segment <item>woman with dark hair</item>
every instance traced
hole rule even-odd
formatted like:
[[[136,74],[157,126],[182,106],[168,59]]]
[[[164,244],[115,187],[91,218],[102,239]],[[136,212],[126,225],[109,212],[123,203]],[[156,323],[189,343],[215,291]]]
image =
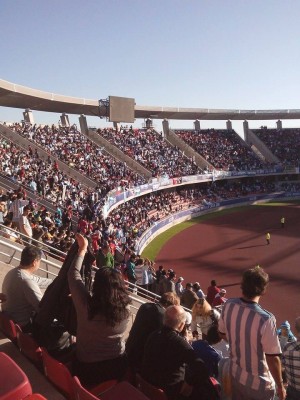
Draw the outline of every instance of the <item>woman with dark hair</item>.
[[[105,380],[114,379],[122,380],[127,368],[127,360],[125,354],[125,346],[124,335],[128,325],[130,313],[129,309],[130,299],[128,295],[121,276],[118,272],[111,268],[104,267],[98,270],[95,277],[91,296],[87,291],[80,275],[80,271],[88,245],[87,239],[77,233],[76,238],[79,249],[77,255],[74,259],[68,273],[68,281],[70,290],[77,314],[76,359],[74,366],[74,372],[79,378],[82,383],[86,385],[93,385]]]

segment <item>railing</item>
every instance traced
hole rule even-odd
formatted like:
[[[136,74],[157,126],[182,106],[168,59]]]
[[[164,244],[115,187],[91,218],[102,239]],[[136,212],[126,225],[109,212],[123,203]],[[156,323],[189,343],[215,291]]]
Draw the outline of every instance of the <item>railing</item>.
[[[2,228],[8,229],[16,234],[23,236],[25,240],[30,240],[30,238],[12,229],[0,224],[0,260],[13,268],[20,264],[20,257],[23,247],[19,246],[14,242],[13,242],[8,239],[3,238],[2,233]],[[55,278],[58,274],[61,268],[61,264],[57,263],[55,259],[53,260],[51,256],[51,251],[59,252],[62,257],[66,258],[66,253],[62,252],[36,240],[32,239],[31,238],[33,246],[37,242],[39,248],[42,244],[42,249],[43,253],[41,261],[41,265],[38,271],[38,275],[45,277]],[[135,302],[131,306],[131,311],[135,315],[140,305],[148,301],[158,301],[160,297],[156,294],[138,286],[132,283],[128,282],[129,291],[131,292],[130,297]]]
[[[172,178],[165,177],[157,178],[153,178],[150,183],[139,186],[133,187],[125,191],[120,187],[113,190],[107,194],[105,203],[102,210],[105,218],[108,216],[111,211],[123,203],[146,194],[168,188],[181,186],[187,184],[192,184],[210,181],[220,180],[224,179],[250,177],[270,175],[276,174],[280,175],[285,174],[299,174],[299,168],[293,168],[286,170],[280,167],[273,168],[269,168],[256,170],[242,171],[221,171],[215,170],[211,173],[199,175],[195,175]]]

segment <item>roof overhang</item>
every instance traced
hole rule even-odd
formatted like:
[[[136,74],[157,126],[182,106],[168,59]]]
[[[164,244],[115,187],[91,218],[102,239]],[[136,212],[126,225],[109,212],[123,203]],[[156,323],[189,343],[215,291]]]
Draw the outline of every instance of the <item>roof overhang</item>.
[[[99,101],[95,100],[66,96],[34,89],[12,83],[4,80],[0,80],[0,106],[7,107],[36,110],[40,111],[70,114],[105,117],[105,110],[99,108]],[[270,110],[250,110],[228,109],[183,108],[171,107],[143,106],[135,105],[135,118],[140,118],[180,120],[261,120],[288,119],[300,119],[300,109]]]

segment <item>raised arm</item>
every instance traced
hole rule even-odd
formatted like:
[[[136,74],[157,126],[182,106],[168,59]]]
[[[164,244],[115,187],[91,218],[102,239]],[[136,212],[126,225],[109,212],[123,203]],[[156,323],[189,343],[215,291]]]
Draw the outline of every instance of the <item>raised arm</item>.
[[[81,235],[77,233],[76,238],[79,247],[78,252],[73,261],[69,269],[68,274],[68,280],[69,286],[73,301],[77,310],[77,308],[85,307],[87,300],[88,293],[82,280],[80,273],[85,254],[87,250],[88,243],[86,239]]]

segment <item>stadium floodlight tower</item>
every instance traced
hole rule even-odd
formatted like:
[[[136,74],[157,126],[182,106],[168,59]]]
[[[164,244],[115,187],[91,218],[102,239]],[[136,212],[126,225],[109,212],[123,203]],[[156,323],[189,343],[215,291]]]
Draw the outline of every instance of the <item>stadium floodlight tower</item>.
[[[119,123],[123,122],[124,123],[133,123],[135,120],[135,98],[130,98],[113,96],[109,96],[108,98],[99,100],[99,114],[100,118],[105,118],[111,122],[113,122],[115,127],[117,127]]]

